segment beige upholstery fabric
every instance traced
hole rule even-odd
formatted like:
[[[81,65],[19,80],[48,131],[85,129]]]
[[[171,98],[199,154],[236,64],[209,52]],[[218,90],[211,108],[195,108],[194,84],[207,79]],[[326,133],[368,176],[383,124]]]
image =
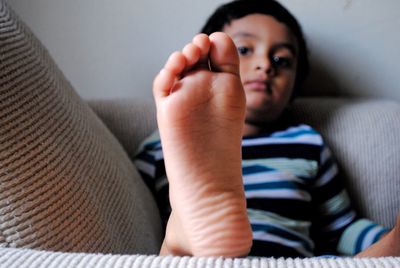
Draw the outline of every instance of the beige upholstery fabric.
[[[121,146],[88,106],[77,95],[50,58],[47,52],[31,33],[24,24],[20,22],[4,1],[0,0],[0,246],[5,247],[24,247],[60,251],[126,253],[157,253],[161,240],[160,222],[157,209],[153,199]]]
[[[30,250],[25,250],[5,249],[0,252],[0,267],[9,268],[20,268],[24,267],[37,268],[41,267],[58,268],[76,268],[80,267],[103,268],[156,268],[160,267],[179,268],[187,267],[190,268],[283,268],[287,267],[296,268],[346,268],[350,267],[367,268],[378,267],[393,268],[400,267],[400,258],[379,258],[361,259],[343,258],[331,259],[321,258],[299,259],[250,258],[236,259],[212,258],[176,257],[166,256],[168,257],[136,255],[127,256],[91,254],[73,254],[59,253],[41,252]]]
[[[109,100],[93,100],[89,101],[89,105],[106,125],[112,133],[119,141],[132,159],[135,157],[136,151],[141,141],[142,141],[154,131],[157,127],[155,109],[155,105],[153,101],[140,99],[113,99]]]
[[[323,98],[303,98],[294,103],[293,108],[295,117],[300,121],[309,123],[322,133],[337,159],[339,163],[353,200],[362,214],[371,219],[388,227],[394,227],[396,216],[400,211],[400,198],[399,194],[400,186],[400,106],[398,102],[388,100]]]

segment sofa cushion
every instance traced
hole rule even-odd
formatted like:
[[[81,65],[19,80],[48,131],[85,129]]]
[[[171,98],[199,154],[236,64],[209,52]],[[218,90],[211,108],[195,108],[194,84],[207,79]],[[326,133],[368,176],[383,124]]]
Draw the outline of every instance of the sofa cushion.
[[[393,227],[396,219],[396,215],[400,212],[399,178],[400,174],[400,104],[396,101],[377,99],[325,98],[302,98],[293,103],[293,115],[297,120],[308,123],[322,133],[337,159],[343,176],[354,201],[361,214],[387,227]]]
[[[3,0],[0,0],[0,247],[24,247],[60,251],[118,253],[157,253],[161,242],[161,229],[157,206],[122,147],[89,107],[79,97],[54,63],[46,50]]]
[[[127,152],[132,161],[135,159],[140,143],[157,129],[156,114],[156,110],[154,101],[141,98],[129,98],[121,99],[111,99],[91,100],[87,102],[92,109],[118,140]]]

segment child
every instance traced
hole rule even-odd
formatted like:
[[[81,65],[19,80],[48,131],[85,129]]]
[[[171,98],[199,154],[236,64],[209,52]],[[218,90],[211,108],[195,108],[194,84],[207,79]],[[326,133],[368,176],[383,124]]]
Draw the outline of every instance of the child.
[[[309,126],[291,122],[286,109],[291,100],[296,96],[308,72],[307,52],[302,32],[296,20],[285,8],[275,1],[239,0],[221,6],[210,18],[199,35],[180,52],[173,53],[155,79],[153,89],[157,110],[157,117],[162,146],[157,132],[143,144],[136,162],[138,168],[156,194],[164,218],[168,220],[161,254],[238,257],[248,255],[283,257],[307,257],[322,254],[340,254],[353,255],[370,246],[386,234],[387,230],[365,219],[360,219],[352,207],[348,196],[337,174],[337,165],[319,133]],[[396,227],[378,243],[361,254],[370,256],[394,255],[399,252],[394,243],[399,235]],[[171,211],[164,210],[168,205],[168,190],[170,201]]]

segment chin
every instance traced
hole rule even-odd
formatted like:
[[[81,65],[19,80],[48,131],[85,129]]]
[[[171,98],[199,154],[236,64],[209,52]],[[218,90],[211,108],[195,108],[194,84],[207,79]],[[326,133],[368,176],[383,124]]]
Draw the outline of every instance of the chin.
[[[263,114],[267,113],[271,113],[271,109],[272,103],[268,100],[263,99],[262,97],[257,97],[259,98],[252,98],[246,99],[247,109],[251,111],[255,111],[253,112],[259,114],[263,113]]]

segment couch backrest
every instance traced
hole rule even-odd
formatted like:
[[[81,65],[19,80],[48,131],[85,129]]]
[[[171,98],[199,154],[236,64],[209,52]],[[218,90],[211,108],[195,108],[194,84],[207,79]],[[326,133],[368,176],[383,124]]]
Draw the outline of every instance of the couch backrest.
[[[301,97],[292,104],[292,113],[295,120],[309,124],[321,132],[337,159],[342,177],[347,186],[353,200],[360,214],[388,227],[392,227],[400,208],[399,185],[400,163],[400,108],[399,102],[380,99],[334,98],[325,97],[317,98]],[[117,100],[90,101],[91,106],[122,144],[133,159],[138,145],[142,139],[156,128],[154,103],[138,99],[128,99],[123,101]]]
[[[343,176],[351,194],[353,200],[361,213],[365,216],[388,227],[394,227],[396,216],[400,211],[400,198],[399,194],[400,184],[400,104],[394,101],[386,100],[339,98],[302,98],[293,103],[293,114],[298,121],[305,122],[314,127],[322,133],[337,159]]]

